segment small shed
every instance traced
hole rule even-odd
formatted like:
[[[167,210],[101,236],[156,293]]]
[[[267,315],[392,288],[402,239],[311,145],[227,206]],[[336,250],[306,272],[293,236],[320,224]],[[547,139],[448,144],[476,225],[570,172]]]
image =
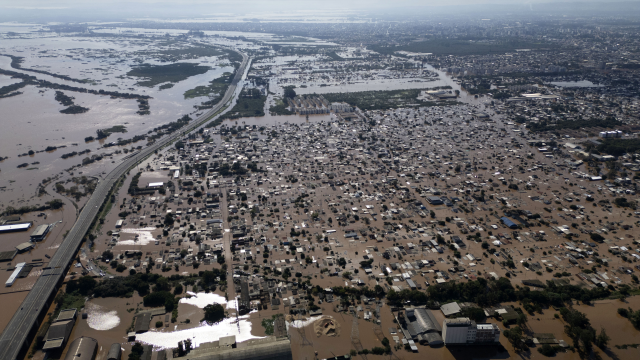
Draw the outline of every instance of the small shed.
[[[112,344],[107,355],[107,360],[121,360],[122,351],[121,346],[119,343],[116,343]]]

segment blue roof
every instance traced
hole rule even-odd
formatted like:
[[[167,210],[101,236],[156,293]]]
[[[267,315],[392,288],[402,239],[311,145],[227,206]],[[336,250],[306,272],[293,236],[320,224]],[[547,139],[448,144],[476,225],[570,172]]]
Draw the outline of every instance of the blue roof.
[[[517,228],[517,225],[512,221],[506,217],[502,217],[501,219],[504,224],[510,228]]]

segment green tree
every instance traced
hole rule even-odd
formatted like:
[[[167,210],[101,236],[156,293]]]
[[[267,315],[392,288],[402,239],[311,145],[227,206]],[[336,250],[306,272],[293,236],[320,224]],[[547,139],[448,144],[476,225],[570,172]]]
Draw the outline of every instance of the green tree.
[[[517,325],[521,327],[522,327],[526,326],[527,322],[527,318],[526,314],[522,313],[523,314],[519,314],[516,320]]]
[[[143,347],[140,343],[136,342],[132,347],[132,348],[130,355],[129,353],[128,360],[140,360],[141,358],[142,353],[144,352],[144,348]]]
[[[526,350],[526,345],[523,340],[523,332],[520,327],[516,326],[511,329],[504,330],[503,334],[508,340],[511,344],[516,352],[518,353],[522,351]]]
[[[164,225],[168,227],[172,226],[174,223],[174,219],[171,213],[167,213],[164,220]]]
[[[604,328],[601,328],[601,331],[596,338],[595,342],[598,347],[602,349],[606,348],[608,344],[608,343],[611,339],[607,334]]]
[[[295,98],[297,94],[296,93],[293,88],[294,87],[286,87],[284,90],[284,97],[287,98],[291,98],[291,99]]]
[[[219,303],[214,303],[209,305],[205,306],[204,311],[205,312],[204,316],[204,320],[211,324],[216,323],[222,320],[226,317],[224,309]]]

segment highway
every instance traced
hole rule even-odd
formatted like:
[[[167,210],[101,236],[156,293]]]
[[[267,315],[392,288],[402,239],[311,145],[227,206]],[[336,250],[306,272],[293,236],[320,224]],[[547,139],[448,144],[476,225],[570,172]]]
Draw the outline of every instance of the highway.
[[[224,107],[233,97],[238,83],[242,78],[250,59],[246,54],[238,52],[242,55],[243,60],[223,98],[211,109],[190,123],[185,129],[181,129],[134,154],[127,157],[114,169],[102,179],[79,215],[74,225],[55,253],[46,267],[0,336],[0,359],[7,360],[24,357],[41,324],[66,273],[79,248],[81,243],[91,224],[98,214],[101,206],[113,187],[122,176],[139,162],[145,159],[153,153],[206,123],[210,118]]]

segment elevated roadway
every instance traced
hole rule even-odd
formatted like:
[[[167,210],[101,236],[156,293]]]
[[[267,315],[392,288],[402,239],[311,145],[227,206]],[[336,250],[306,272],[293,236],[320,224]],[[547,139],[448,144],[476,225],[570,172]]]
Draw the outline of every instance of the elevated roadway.
[[[102,205],[114,186],[122,176],[139,162],[188,133],[197,129],[208,121],[226,105],[234,96],[238,83],[242,78],[249,63],[249,58],[245,53],[240,53],[244,58],[223,98],[212,108],[193,121],[185,128],[170,134],[138,152],[128,156],[104,178],[100,181],[90,198],[80,213],[75,223],[26,297],[0,336],[0,359],[7,360],[19,359],[25,356],[54,297],[62,283],[72,261],[93,221],[99,213]]]

